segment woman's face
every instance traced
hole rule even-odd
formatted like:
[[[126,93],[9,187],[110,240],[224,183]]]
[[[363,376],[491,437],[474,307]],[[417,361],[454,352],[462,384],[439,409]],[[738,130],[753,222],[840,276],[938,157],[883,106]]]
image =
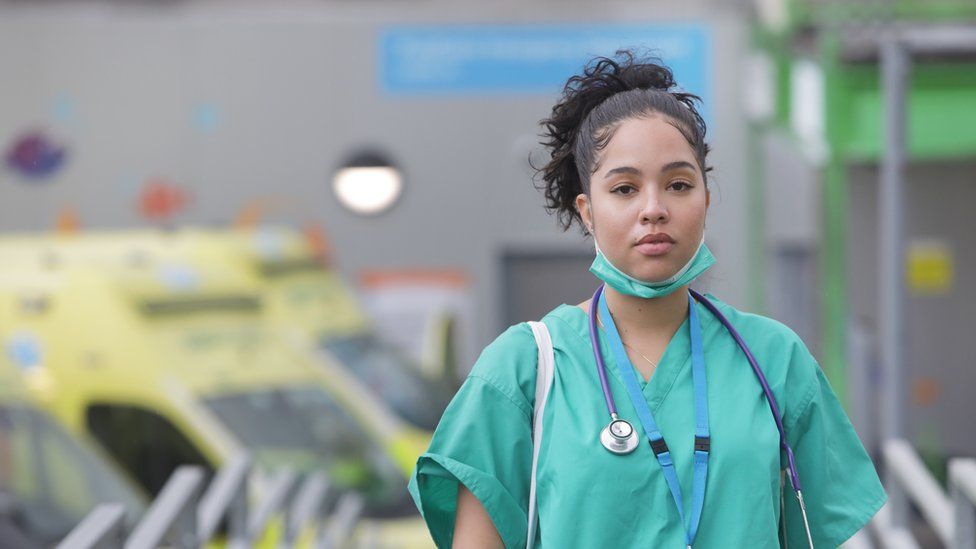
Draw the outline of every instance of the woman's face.
[[[612,138],[596,159],[597,169],[591,176],[589,195],[581,194],[576,198],[576,205],[584,222],[596,239],[600,249],[613,265],[632,277],[647,282],[664,280],[672,276],[693,257],[701,240],[710,197],[693,151],[684,136],[663,115],[655,114],[646,118],[633,118],[621,122]]]

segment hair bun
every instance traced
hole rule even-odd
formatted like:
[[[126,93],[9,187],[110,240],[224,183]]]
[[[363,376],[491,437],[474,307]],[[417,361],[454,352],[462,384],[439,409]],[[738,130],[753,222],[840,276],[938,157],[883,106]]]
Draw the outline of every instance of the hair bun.
[[[638,89],[654,89],[664,91],[669,91],[676,86],[672,71],[656,58],[649,60],[657,62],[647,62],[635,63],[634,54],[627,50],[618,50],[613,58],[598,57],[590,61],[585,68],[583,74],[570,78],[564,90],[564,95],[574,92],[583,93],[588,88],[592,90],[595,96],[601,95],[605,98],[617,93]]]

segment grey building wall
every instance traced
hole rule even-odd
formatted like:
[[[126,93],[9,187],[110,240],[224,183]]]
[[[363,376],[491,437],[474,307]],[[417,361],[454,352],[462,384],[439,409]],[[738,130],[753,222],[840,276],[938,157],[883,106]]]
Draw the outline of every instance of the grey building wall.
[[[904,220],[906,244],[919,239],[937,240],[948,246],[952,267],[952,281],[945,292],[928,293],[913,290],[906,281],[906,288],[903,352],[904,378],[908,400],[906,404],[907,436],[923,452],[944,452],[950,455],[976,455],[976,441],[970,436],[959,436],[960,433],[972,433],[972,390],[976,383],[976,376],[968,343],[973,331],[969,320],[976,315],[976,292],[970,282],[976,278],[976,219],[972,214],[972,204],[976,203],[976,161],[967,160],[911,163],[906,171]],[[848,198],[849,224],[847,248],[848,298],[852,323],[862,327],[869,334],[875,361],[880,354],[877,341],[879,290],[878,184],[879,168],[875,165],[857,165],[849,168],[850,181]],[[880,382],[878,371],[871,381]]]
[[[335,247],[340,270],[352,279],[364,269],[415,267],[461,268],[471,276],[476,327],[465,357],[468,361],[500,331],[505,293],[501,265],[505,250],[567,250],[590,254],[591,244],[576,233],[563,234],[543,211],[541,195],[533,188],[525,161],[538,132],[537,123],[550,109],[555,95],[389,97],[378,90],[376,40],[384,25],[410,23],[574,23],[705,22],[712,31],[712,131],[713,197],[708,227],[708,240],[719,261],[708,280],[709,289],[733,305],[745,306],[747,253],[744,134],[740,77],[747,34],[745,15],[733,4],[705,2],[661,5],[646,2],[466,4],[418,3],[196,3],[153,5],[0,3],[0,144],[7,145],[18,131],[38,125],[50,127],[71,146],[71,160],[53,181],[27,185],[7,171],[0,172],[0,231],[49,230],[62,206],[74,204],[87,228],[125,227],[144,224],[134,207],[142,181],[156,173],[192,190],[194,202],[176,221],[189,224],[228,223],[249,199],[276,195],[282,200],[268,221],[322,221]],[[405,171],[408,186],[396,207],[379,217],[363,218],[345,211],[330,193],[329,175],[349,152],[364,144],[385,149]],[[186,118],[195,105],[216,105],[219,124],[212,133],[198,132]],[[49,114],[60,93],[75,101],[56,121]]]

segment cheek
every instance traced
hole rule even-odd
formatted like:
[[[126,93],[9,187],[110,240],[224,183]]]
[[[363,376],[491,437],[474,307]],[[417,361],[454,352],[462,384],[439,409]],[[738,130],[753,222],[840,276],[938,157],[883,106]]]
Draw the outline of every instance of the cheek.
[[[702,227],[704,226],[707,220],[707,208],[703,206],[697,213],[697,215],[695,218],[697,226]]]
[[[613,210],[605,209],[596,212],[596,216],[594,220],[597,233],[600,237],[600,244],[606,248],[611,249],[620,245],[623,238],[625,240],[633,226],[631,213],[623,209],[618,208]]]
[[[700,200],[696,200],[684,206],[681,217],[684,225],[690,228],[700,228],[705,224],[708,207],[705,199],[703,196]]]
[[[624,201],[620,200],[615,200],[611,197],[604,195],[591,197],[591,215],[598,231],[603,227],[606,228],[605,232],[611,230],[613,226],[618,228],[636,220],[639,216],[641,208],[641,204],[635,200]]]

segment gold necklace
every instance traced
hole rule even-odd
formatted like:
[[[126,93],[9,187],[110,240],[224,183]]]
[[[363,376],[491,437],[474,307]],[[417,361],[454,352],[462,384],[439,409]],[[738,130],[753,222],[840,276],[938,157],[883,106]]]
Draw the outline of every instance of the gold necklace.
[[[624,346],[638,354],[642,358],[650,364],[656,369],[656,364],[650,360],[644,355],[639,351],[635,349],[627,344],[621,339],[621,342]],[[605,329],[601,320],[598,315],[597,320],[600,327]]]

